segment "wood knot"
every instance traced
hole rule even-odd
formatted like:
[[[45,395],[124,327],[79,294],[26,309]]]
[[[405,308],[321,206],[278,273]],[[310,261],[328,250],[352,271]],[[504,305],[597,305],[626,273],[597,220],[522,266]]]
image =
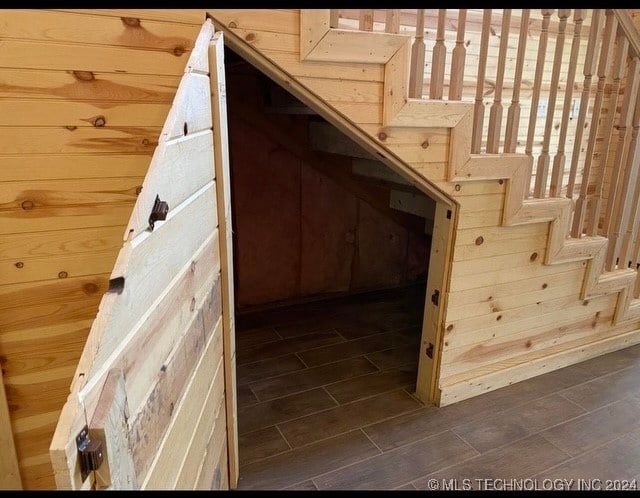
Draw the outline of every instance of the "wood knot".
[[[480,236],[475,239],[475,245],[477,245],[478,246],[483,244],[484,240],[482,236]]]
[[[456,184],[454,188],[455,191],[458,192],[461,190],[461,186],[460,184]]]
[[[245,40],[250,43],[255,41],[256,40],[256,36],[255,33],[249,33],[245,36]]]
[[[174,55],[178,57],[183,55],[185,52],[185,51],[184,47],[178,46],[177,46],[172,51]]]
[[[454,326],[455,325],[451,324],[447,326],[446,330],[449,332],[453,330]]]
[[[503,179],[499,179],[498,182],[498,184],[502,185],[503,183],[504,185],[504,181]]]
[[[142,141],[142,144],[146,146],[149,145],[149,140],[146,138],[145,137]]]
[[[15,265],[16,268],[20,269],[24,267],[24,263],[22,262],[16,262]]]
[[[502,315],[499,315],[496,317],[496,321],[500,321],[502,319]]]
[[[135,28],[139,28],[141,24],[141,23],[140,19],[131,17],[121,17],[121,20],[125,26]]]
[[[237,22],[233,21],[231,21],[230,23],[229,21],[228,27],[231,28],[236,28],[238,27]]]
[[[192,298],[190,306],[190,311],[192,311],[192,313],[195,309],[196,302],[195,298],[196,297]]]
[[[426,140],[420,144],[423,149],[427,149],[429,146],[430,145],[428,139]]]
[[[104,127],[106,124],[106,119],[104,116],[100,115],[101,116],[97,116],[94,120],[93,123],[95,127]]]
[[[525,344],[526,349],[527,348],[530,348],[532,346],[532,342],[531,340],[527,340]]]
[[[584,305],[582,306],[587,306],[589,304],[589,300],[584,300],[582,304]]]
[[[93,72],[87,71],[72,71],[72,74],[75,79],[81,81],[91,81],[95,80],[95,77]]]
[[[72,125],[65,126],[66,129],[70,131],[75,131],[77,128],[77,126],[73,125]]]
[[[29,200],[26,200],[21,203],[22,210],[30,210],[34,208],[34,204],[33,202]]]
[[[190,267],[191,274],[192,273],[194,273],[196,269],[196,262],[194,261],[192,261]]]
[[[143,187],[141,186],[137,186],[135,192],[135,193],[138,197],[142,191]]]
[[[68,273],[66,271],[62,271],[58,273],[58,278],[63,279],[68,277]]]
[[[548,284],[547,283],[543,283],[542,285],[542,289],[546,289],[548,286]]]
[[[82,288],[84,293],[88,295],[89,295],[93,294],[97,292],[99,288],[95,283],[91,282],[85,284]]]
[[[378,135],[378,139],[381,141],[385,141],[387,138],[387,134],[384,132],[380,132]]]
[[[530,261],[533,262],[537,259],[538,255],[538,253],[537,252],[533,252],[530,257]]]

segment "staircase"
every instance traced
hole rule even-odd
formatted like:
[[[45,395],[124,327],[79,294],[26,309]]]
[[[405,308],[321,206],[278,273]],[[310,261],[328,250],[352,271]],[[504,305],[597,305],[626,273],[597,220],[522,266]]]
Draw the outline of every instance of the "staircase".
[[[500,43],[494,103],[488,120],[484,122],[484,66],[491,28],[491,10],[483,12],[475,103],[461,100],[465,76],[455,71],[464,66],[464,28],[459,25],[449,78],[449,100],[442,100],[445,77],[444,39],[446,11],[439,10],[429,77],[429,99],[421,98],[424,86],[422,70],[426,63],[423,43],[424,11],[416,12],[417,35],[398,34],[399,11],[387,11],[388,32],[375,32],[373,11],[363,10],[357,30],[340,29],[335,10],[276,11],[216,10],[209,13],[230,46],[384,161],[407,180],[439,201],[451,205],[456,234],[448,284],[439,305],[443,311],[435,346],[439,364],[431,399],[444,405],[591,357],[640,342],[638,331],[640,312],[636,267],[623,264],[620,249],[612,253],[610,235],[629,233],[629,241],[635,241],[638,197],[631,206],[632,189],[626,186],[637,177],[638,83],[640,44],[625,12],[601,11],[590,17],[594,53],[602,36],[602,61],[613,52],[621,63],[628,47],[631,60],[618,125],[621,134],[633,123],[633,134],[621,136],[616,151],[617,166],[610,181],[628,194],[622,201],[611,194],[610,204],[626,215],[625,223],[607,224],[604,235],[598,233],[596,206],[604,205],[602,190],[608,150],[595,183],[589,178],[590,158],[580,171],[574,165],[569,173],[569,195],[563,186],[564,158],[549,172],[550,132],[543,136],[535,176],[530,138],[524,153],[515,152],[517,132],[514,127],[520,108],[516,90],[508,115],[504,143],[500,139],[502,75],[507,43]],[[548,103],[552,115],[562,67],[560,61],[569,11],[558,13],[554,63]],[[593,154],[596,140],[605,131],[605,145],[611,143],[616,112],[607,114],[604,125],[589,129],[588,158]],[[543,10],[537,59],[544,59],[552,10]],[[605,61],[599,66],[596,108],[602,104],[605,82],[612,80]],[[531,108],[539,108],[543,65],[537,63]],[[574,48],[579,46],[584,11],[574,11],[574,19]],[[613,76],[611,95],[618,96],[622,73]],[[569,62],[567,89],[575,78],[577,62]],[[561,127],[565,133],[559,151],[564,152],[568,112],[564,112]],[[504,11],[502,28],[508,33],[510,12]],[[585,82],[583,96],[588,104],[591,93]],[[535,111],[531,111],[530,130],[535,128]],[[519,90],[522,78],[516,72],[515,88]],[[552,119],[547,118],[544,131],[551,130]],[[525,60],[518,49],[517,67]],[[522,26],[527,26],[528,15],[522,14]],[[585,217],[596,220],[590,226],[584,223]],[[571,196],[580,186],[578,201]],[[597,194],[592,207],[591,203],[594,188]],[[565,97],[565,110],[572,101]],[[592,77],[585,68],[585,80]]]

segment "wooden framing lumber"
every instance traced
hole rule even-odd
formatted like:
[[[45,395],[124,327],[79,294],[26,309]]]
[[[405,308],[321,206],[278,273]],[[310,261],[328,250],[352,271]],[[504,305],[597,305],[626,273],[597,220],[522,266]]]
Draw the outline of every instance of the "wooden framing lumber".
[[[208,59],[210,71],[210,83],[212,118],[214,134],[214,163],[217,191],[218,226],[220,250],[221,281],[223,290],[222,299],[224,363],[224,379],[226,399],[225,403],[226,413],[225,417],[228,455],[228,482],[232,489],[236,487],[239,473],[239,461],[237,427],[237,405],[235,355],[235,316],[233,268],[232,227],[230,172],[228,142],[226,86],[224,63],[224,45],[222,33],[215,33],[212,39],[208,51]],[[209,451],[216,451],[215,447]]]
[[[2,371],[0,369],[0,446],[4,449],[0,453],[0,489],[11,490],[21,490],[22,486],[18,461],[14,443],[12,428],[6,396],[3,379]]]

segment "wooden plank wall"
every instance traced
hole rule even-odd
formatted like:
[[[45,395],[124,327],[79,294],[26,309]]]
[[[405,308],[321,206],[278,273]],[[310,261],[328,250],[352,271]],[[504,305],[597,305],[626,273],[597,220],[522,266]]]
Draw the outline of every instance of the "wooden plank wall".
[[[57,487],[78,489],[87,486],[94,477],[97,488],[124,489],[184,489],[226,487],[229,481],[214,477],[227,475],[226,364],[223,352],[226,347],[231,357],[234,352],[223,333],[220,239],[224,234],[219,233],[212,124],[211,87],[209,75],[209,47],[213,34],[211,22],[207,21],[202,28],[180,84],[127,227],[128,238],[118,255],[111,279],[120,281],[120,287],[105,294],[78,364],[69,399],[64,407],[50,448]],[[104,440],[108,463],[84,480],[77,469],[76,435],[87,422],[90,437]],[[169,205],[166,221],[157,221],[152,231],[148,229],[148,217],[157,195]],[[222,38],[216,37],[216,54],[222,54]],[[220,132],[227,122],[216,121],[216,134]]]
[[[4,10],[0,19],[0,265],[0,357],[24,488],[50,488],[55,486],[48,452],[51,436],[69,388],[69,384],[122,241],[125,227],[195,38],[205,17],[202,11],[88,11]]]
[[[507,181],[500,180],[468,182],[457,185],[444,181],[449,142],[448,129],[381,128],[383,67],[377,64],[299,63],[299,13],[287,11],[244,11],[218,10],[210,13],[238,44],[247,44],[257,51],[257,59],[273,63],[363,130],[378,144],[385,146],[413,168],[456,200],[460,204],[449,291],[442,299],[447,307],[440,376],[441,404],[448,404],[594,356],[640,342],[638,321],[614,326],[611,321],[617,295],[606,295],[583,301],[580,296],[586,265],[585,261],[571,262],[548,266],[543,264],[548,238],[549,223],[507,227],[500,226]],[[425,149],[420,146],[427,139],[430,145]]]

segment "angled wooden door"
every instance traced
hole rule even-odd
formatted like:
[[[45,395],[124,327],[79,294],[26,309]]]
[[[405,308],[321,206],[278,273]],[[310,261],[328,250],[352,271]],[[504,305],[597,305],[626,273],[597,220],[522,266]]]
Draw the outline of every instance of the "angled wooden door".
[[[228,158],[222,33],[214,33],[211,21],[206,20],[194,46],[125,233],[123,244],[112,273],[109,290],[103,297],[49,449],[58,489],[223,489],[235,486],[237,479],[237,451],[235,417],[235,361]]]

